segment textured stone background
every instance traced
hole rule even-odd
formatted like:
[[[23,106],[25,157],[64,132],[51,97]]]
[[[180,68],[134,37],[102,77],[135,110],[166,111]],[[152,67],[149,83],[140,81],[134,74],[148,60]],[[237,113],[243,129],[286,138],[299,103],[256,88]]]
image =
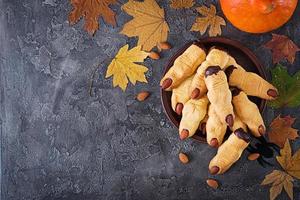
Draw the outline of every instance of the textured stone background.
[[[263,168],[256,162],[248,162],[245,155],[227,174],[216,177],[223,185],[215,191],[207,187],[205,180],[210,176],[207,170],[208,161],[214,156],[215,151],[203,144],[190,140],[182,142],[178,140],[177,130],[170,124],[162,110],[159,92],[159,81],[165,64],[172,54],[186,42],[202,37],[197,33],[186,30],[182,11],[175,11],[170,9],[167,1],[160,0],[159,4],[165,8],[170,29],[169,42],[175,47],[171,50],[162,53],[163,58],[158,61],[147,60],[149,84],[137,84],[136,88],[130,84],[125,94],[119,89],[112,88],[112,80],[104,78],[107,65],[119,48],[128,42],[133,47],[137,40],[118,34],[123,24],[131,17],[121,12],[119,4],[111,7],[118,13],[117,20],[119,25],[115,28],[105,25],[101,19],[101,29],[92,37],[82,30],[83,25],[82,21],[71,28],[66,20],[71,7],[68,0],[0,0],[0,59],[1,173],[1,199],[9,200],[50,199],[178,199],[269,199],[269,188],[259,186],[265,175],[278,166]],[[272,66],[270,52],[260,46],[270,39],[272,34],[254,35],[241,32],[228,23],[227,27],[223,29],[223,35],[240,41],[253,50],[267,68]],[[300,5],[289,24],[273,32],[288,35],[300,46]],[[268,109],[264,114],[266,125],[280,113],[300,117],[299,108],[278,110]],[[88,94],[88,82],[95,65],[102,63],[101,67],[97,74],[92,98]],[[138,103],[133,99],[140,90],[148,90],[153,93],[146,102]],[[179,151],[187,152],[191,157],[191,164],[184,166],[179,163],[177,156]],[[288,64],[290,74],[300,69],[300,53],[293,66]],[[294,182],[294,199],[300,199],[299,179]],[[188,29],[197,15],[195,11],[189,10],[187,24]],[[218,5],[218,1],[197,1],[197,5],[213,3]],[[300,147],[299,140],[293,143],[294,150]],[[283,192],[278,199],[288,199],[287,195]],[[296,120],[295,127],[300,128],[300,120]]]

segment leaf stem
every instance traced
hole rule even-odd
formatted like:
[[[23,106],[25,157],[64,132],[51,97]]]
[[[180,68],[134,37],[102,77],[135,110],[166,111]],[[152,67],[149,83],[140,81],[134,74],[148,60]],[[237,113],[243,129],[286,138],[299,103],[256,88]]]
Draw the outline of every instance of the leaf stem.
[[[188,30],[187,25],[187,15],[186,8],[182,9],[184,10],[184,14],[185,26],[186,30]]]
[[[94,80],[95,74],[99,67],[99,65],[97,65],[93,71],[89,81],[89,87],[88,92],[90,96],[91,98],[92,96],[92,89]]]
[[[95,75],[97,71],[103,63],[107,61],[109,59],[106,59],[104,60],[97,65],[96,66],[92,72],[91,76],[89,80],[88,92],[91,98],[92,96],[93,98],[92,91],[94,80]]]

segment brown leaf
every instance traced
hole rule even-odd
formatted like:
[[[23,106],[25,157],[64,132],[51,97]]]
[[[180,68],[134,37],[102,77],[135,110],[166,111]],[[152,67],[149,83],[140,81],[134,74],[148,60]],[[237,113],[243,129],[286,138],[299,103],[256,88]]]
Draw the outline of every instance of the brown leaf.
[[[169,30],[169,26],[165,20],[165,16],[164,9],[160,8],[155,0],[144,0],[143,2],[130,0],[122,6],[122,10],[123,10],[130,15],[133,16],[133,19],[125,24],[121,32],[119,32],[130,37],[139,37],[138,45],[142,46],[142,50],[150,51],[155,45],[156,47],[158,43],[167,41],[168,34]]]
[[[293,63],[295,59],[295,55],[297,51],[300,51],[300,48],[291,40],[286,36],[284,35],[272,34],[272,40],[266,43],[264,46],[265,47],[269,49],[271,49],[273,57],[273,63],[279,63],[280,60],[286,59],[291,63]]]
[[[71,0],[71,5],[72,3],[73,9],[69,15],[69,21],[71,25],[77,23],[80,19],[82,16],[85,20],[85,23],[84,28],[87,32],[89,32],[92,36],[99,27],[98,17],[102,17],[106,23],[116,26],[115,15],[115,14],[109,7],[109,5],[118,3],[117,2],[117,0],[100,0],[102,1],[96,0]]]
[[[271,188],[270,189],[270,200],[274,200],[282,191],[283,187],[287,193],[290,198],[293,199],[293,182],[292,184],[293,179],[291,176],[284,172],[279,170],[274,170],[274,171],[267,175],[261,184],[262,185],[267,185],[272,184]]]
[[[293,176],[296,178],[300,179],[300,150],[298,150],[292,157],[292,153],[290,145],[288,139],[285,144],[283,149],[281,149],[280,154],[281,155],[276,157],[277,160],[285,171],[292,176]]]
[[[295,120],[295,118],[293,118],[290,116],[281,117],[280,114],[278,117],[273,120],[270,126],[270,130],[268,133],[268,135],[270,142],[277,144],[281,149],[284,146],[286,139],[296,140],[295,139],[300,136],[298,136],[298,130],[291,127],[293,124]]]
[[[198,7],[197,10],[200,14],[204,16],[205,17],[197,17],[196,20],[191,29],[191,31],[198,31],[203,35],[207,30],[209,27],[209,36],[213,37],[214,36],[221,35],[222,31],[221,30],[221,25],[226,26],[226,23],[224,19],[216,14],[216,8],[214,5],[210,5],[210,8],[209,8],[205,6]]]
[[[194,0],[171,0],[170,7],[174,9],[177,9],[190,8],[195,4]]]

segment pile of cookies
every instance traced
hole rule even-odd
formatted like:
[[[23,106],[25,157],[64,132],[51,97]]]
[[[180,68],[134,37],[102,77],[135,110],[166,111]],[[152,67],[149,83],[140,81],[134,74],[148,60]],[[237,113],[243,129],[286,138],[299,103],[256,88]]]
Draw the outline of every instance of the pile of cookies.
[[[237,62],[226,50],[217,47],[213,47],[207,52],[203,46],[197,43],[193,43],[175,60],[173,65],[161,80],[161,88],[167,91],[172,91],[171,103],[173,109],[177,114],[182,116],[179,128],[179,135],[182,140],[192,136],[199,129],[206,133],[207,142],[210,146],[218,148],[217,155],[210,161],[209,168],[211,174],[221,174],[228,170],[240,157],[242,153],[249,144],[251,138],[249,133],[256,137],[263,135],[266,130],[262,117],[256,104],[249,100],[247,96],[254,96],[269,100],[275,99],[278,95],[278,90],[272,85],[255,73],[248,72],[241,66]],[[232,133],[226,141],[223,140],[228,126]]]

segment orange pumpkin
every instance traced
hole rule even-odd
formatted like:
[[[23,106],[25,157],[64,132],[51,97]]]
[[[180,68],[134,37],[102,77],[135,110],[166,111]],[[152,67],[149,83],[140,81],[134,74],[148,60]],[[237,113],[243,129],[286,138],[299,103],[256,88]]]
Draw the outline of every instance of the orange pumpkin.
[[[246,32],[255,33],[262,33],[271,31],[278,28],[287,22],[291,17],[297,6],[298,0],[220,0],[222,10],[227,19],[236,27],[241,30]]]

